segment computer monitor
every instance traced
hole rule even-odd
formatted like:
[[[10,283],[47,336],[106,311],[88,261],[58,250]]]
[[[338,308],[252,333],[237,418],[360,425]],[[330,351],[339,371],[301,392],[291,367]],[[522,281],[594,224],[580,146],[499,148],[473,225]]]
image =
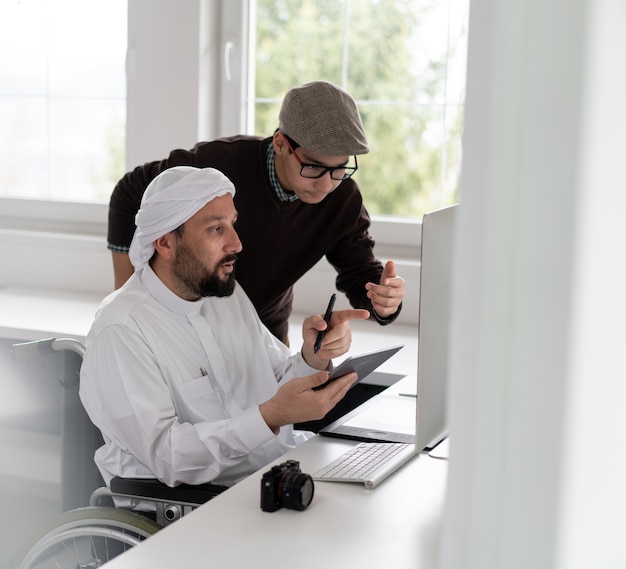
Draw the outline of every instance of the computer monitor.
[[[449,332],[450,326],[454,237],[459,204],[451,206],[425,214],[422,223],[422,246],[420,280],[420,294],[418,332],[418,369],[416,445],[420,448],[431,448],[447,435],[446,408]]]
[[[446,436],[447,430],[446,414],[448,350],[453,259],[454,235],[459,205],[454,205],[424,214],[422,225],[422,244],[419,299],[417,405],[405,397],[377,397],[320,430],[321,435],[364,441],[416,443],[417,452],[432,448]]]

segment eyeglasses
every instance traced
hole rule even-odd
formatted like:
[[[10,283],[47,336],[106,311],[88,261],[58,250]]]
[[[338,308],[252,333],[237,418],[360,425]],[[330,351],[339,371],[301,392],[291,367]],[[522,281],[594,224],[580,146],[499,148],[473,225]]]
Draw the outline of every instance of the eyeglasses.
[[[351,167],[347,166],[329,167],[313,164],[303,163],[290,142],[288,137],[285,135],[285,139],[289,148],[300,165],[300,175],[305,178],[312,179],[319,179],[329,171],[331,179],[338,181],[346,180],[352,176],[358,169],[358,164],[356,156],[354,156],[355,166]]]

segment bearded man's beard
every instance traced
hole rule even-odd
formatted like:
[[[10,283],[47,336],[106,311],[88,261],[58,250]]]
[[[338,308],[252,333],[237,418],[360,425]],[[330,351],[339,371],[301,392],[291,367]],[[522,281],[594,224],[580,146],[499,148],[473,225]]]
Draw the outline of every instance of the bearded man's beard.
[[[236,282],[233,273],[230,273],[225,280],[220,279],[215,273],[208,274],[197,283],[197,293],[202,297],[208,297],[212,296],[217,297],[226,297],[232,295],[234,291]]]
[[[224,263],[235,261],[238,255],[234,254],[226,255],[218,264],[216,270],[210,271],[203,266],[187,247],[179,244],[177,255],[173,268],[173,272],[180,282],[191,295],[198,297],[226,297],[233,294],[236,284],[234,273],[230,273],[225,279],[220,278],[218,273],[219,267]]]

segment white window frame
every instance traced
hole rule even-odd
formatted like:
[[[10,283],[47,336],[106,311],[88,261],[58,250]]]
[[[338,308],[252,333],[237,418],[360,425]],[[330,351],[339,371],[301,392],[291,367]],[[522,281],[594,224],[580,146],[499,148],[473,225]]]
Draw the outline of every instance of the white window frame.
[[[248,74],[248,50],[249,32],[248,16],[255,0],[155,0],[148,2],[129,0],[127,72],[127,171],[146,161],[166,156],[175,147],[189,148],[198,141],[248,131],[247,118],[251,98],[247,91],[254,80],[253,70]],[[0,197],[0,251],[6,270],[0,285],[40,286],[105,294],[111,291],[113,282],[110,254],[106,248],[108,203],[74,203]],[[416,290],[418,278],[420,221],[373,216],[372,233],[376,239],[377,254],[382,260],[393,259],[398,263],[398,273],[408,279],[407,287]],[[316,290],[327,290],[318,281],[334,278],[326,262],[317,266],[298,287],[305,289],[299,294],[296,290],[296,311],[307,311],[306,296],[315,310],[320,310]],[[26,258],[37,267],[38,259],[56,259],[59,264],[57,274],[43,277],[35,270],[24,270]],[[409,323],[417,320],[417,309],[404,304]],[[86,266],[92,268],[87,275],[80,269]]]

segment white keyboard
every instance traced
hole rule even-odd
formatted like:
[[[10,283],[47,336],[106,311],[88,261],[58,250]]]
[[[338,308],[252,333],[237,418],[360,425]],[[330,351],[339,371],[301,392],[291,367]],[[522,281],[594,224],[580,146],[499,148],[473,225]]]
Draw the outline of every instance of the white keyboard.
[[[373,488],[413,457],[416,456],[415,445],[404,443],[384,443],[360,443],[312,475],[313,479],[321,481],[352,482],[362,483],[369,489]]]

